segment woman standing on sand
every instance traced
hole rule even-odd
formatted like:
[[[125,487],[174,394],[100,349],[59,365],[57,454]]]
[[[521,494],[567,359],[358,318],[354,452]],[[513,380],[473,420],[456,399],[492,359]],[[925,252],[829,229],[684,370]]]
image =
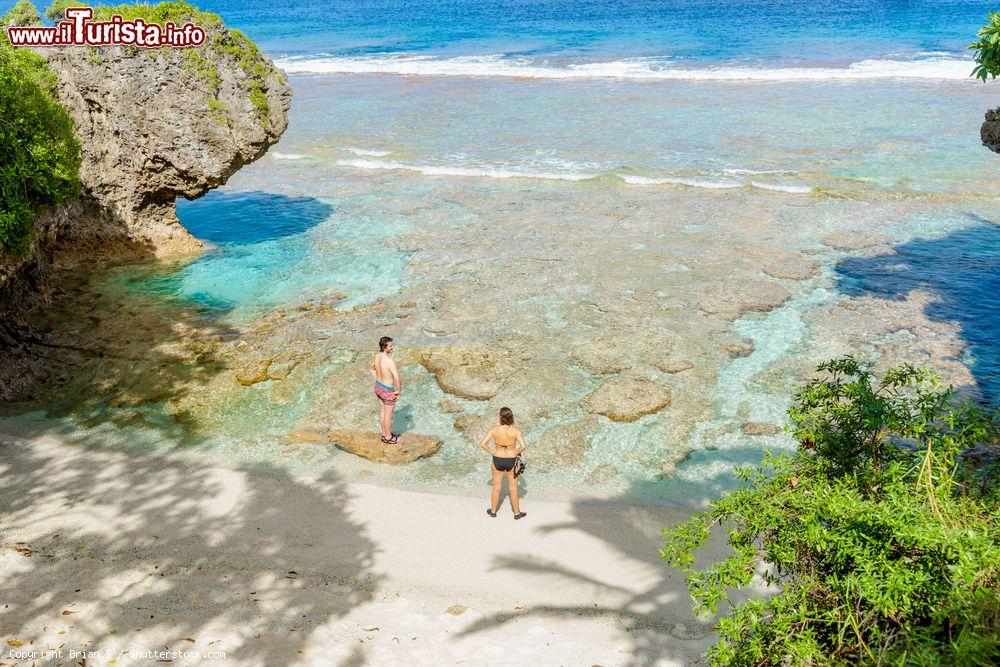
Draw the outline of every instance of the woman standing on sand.
[[[500,492],[505,474],[508,481],[508,488],[515,520],[523,518],[527,514],[519,510],[518,488],[515,470],[518,456],[525,451],[526,447],[521,431],[514,423],[513,411],[507,407],[502,407],[499,413],[499,425],[493,426],[485,436],[481,443],[482,449],[492,455],[491,471],[492,475],[492,489],[491,508],[486,511],[492,518],[497,516]],[[491,439],[494,446],[492,450],[488,446]]]

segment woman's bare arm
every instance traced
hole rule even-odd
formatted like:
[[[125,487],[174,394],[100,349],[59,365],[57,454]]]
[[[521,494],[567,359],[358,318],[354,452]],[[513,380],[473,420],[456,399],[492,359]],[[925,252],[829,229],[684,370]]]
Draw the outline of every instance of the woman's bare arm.
[[[515,448],[515,452],[518,456],[526,450],[526,445],[522,433],[519,428],[516,433],[516,445],[520,446]]]
[[[482,449],[488,453],[493,453],[493,450],[489,449],[488,446],[489,441],[493,438],[493,428],[491,428],[484,437],[480,445]]]

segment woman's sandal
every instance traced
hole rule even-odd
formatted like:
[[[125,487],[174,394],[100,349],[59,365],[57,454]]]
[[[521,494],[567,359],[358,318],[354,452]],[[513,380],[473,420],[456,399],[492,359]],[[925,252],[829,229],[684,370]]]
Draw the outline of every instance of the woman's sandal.
[[[521,512],[519,513],[514,515],[514,520],[518,520],[526,516],[526,512]]]
[[[398,440],[399,436],[395,435],[394,434],[392,438],[387,438],[383,436],[381,438],[381,442],[384,444],[398,444]]]
[[[494,518],[498,517],[497,516],[496,512],[492,511],[491,509],[487,509],[486,512],[490,517]]]

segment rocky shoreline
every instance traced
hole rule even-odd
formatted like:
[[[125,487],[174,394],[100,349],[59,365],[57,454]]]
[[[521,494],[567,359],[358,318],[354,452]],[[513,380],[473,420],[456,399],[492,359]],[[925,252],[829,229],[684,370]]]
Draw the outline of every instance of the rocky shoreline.
[[[202,251],[202,245],[177,220],[174,201],[181,196],[192,200],[225,183],[240,168],[260,158],[286,129],[292,93],[282,73],[238,31],[230,31],[215,15],[182,6],[177,10],[205,27],[209,37],[198,50],[162,48],[154,51],[126,46],[37,48],[58,80],[58,100],[71,116],[83,152],[79,178],[84,194],[78,199],[46,208],[35,215],[32,242],[25,256],[0,258],[0,399],[12,399],[32,362],[37,332],[30,333],[28,312],[47,301],[55,271],[79,265],[187,255]],[[248,82],[267,100],[264,115],[248,90]]]

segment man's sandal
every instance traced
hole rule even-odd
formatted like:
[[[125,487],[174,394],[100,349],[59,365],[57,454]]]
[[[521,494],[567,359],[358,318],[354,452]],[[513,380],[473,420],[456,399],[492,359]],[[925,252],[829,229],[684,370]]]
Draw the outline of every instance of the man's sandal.
[[[492,511],[491,509],[487,509],[486,512],[490,517],[494,518],[498,517],[497,516],[496,512]]]
[[[521,512],[519,513],[514,515],[514,520],[518,520],[526,516],[526,512]]]

